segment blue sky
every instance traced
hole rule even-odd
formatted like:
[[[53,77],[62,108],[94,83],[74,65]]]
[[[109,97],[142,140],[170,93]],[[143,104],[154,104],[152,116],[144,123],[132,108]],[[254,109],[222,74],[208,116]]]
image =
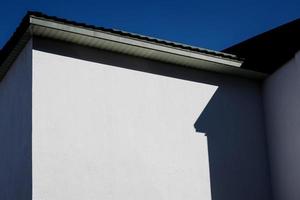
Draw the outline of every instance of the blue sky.
[[[114,0],[107,1],[95,0],[75,0],[71,1],[63,0],[0,0],[0,46],[1,48],[11,35],[25,14],[27,10],[41,11],[48,15],[52,15],[76,21],[109,28],[114,28],[159,38],[215,50],[221,50],[255,35],[300,17],[300,0],[262,0],[258,1],[244,0],[221,1],[207,0],[190,1],[164,0],[137,1],[137,0],[118,1]]]

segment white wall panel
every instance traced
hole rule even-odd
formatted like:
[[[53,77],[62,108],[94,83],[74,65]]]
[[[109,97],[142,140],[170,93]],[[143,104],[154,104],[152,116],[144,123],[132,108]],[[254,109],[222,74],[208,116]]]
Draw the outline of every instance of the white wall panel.
[[[195,199],[207,200],[211,199],[207,143],[206,138],[203,134],[196,133],[194,127],[195,122],[217,89],[217,86],[188,81],[106,65],[52,54],[33,50],[33,120],[32,144],[33,162],[33,200],[64,200],[68,199],[77,200],[94,200],[98,199],[113,200],[125,199],[132,200],[170,200]]]
[[[9,70],[5,76],[0,82],[0,200],[7,200],[20,199],[25,200],[31,200],[31,110],[32,98],[31,94],[32,84],[32,41],[30,40],[26,45],[12,64]]]
[[[300,200],[300,175],[299,171],[300,167],[300,95],[300,52],[298,52],[293,59],[292,59],[273,74],[264,82],[264,98],[266,118],[266,123],[268,138],[270,161],[272,176],[272,183],[275,200]]]

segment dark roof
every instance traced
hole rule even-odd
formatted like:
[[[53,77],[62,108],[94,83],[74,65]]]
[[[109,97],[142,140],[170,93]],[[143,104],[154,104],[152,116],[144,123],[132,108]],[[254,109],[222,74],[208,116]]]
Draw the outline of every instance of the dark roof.
[[[14,48],[17,44],[19,40],[27,29],[30,23],[29,16],[31,15],[28,13],[23,19],[21,23],[13,34],[0,51],[0,66],[2,66],[2,64],[9,55]],[[3,69],[3,67],[1,67],[0,70],[0,80],[1,80],[3,75],[7,69]]]
[[[30,16],[34,16],[43,18],[56,21],[57,22],[61,22],[67,24],[74,25],[74,26],[87,28],[95,30],[99,30],[104,32],[111,33],[132,38],[168,46],[182,49],[194,52],[197,52],[213,56],[241,61],[242,59],[238,58],[237,56],[225,53],[210,50],[196,47],[169,41],[158,39],[137,34],[122,31],[114,29],[107,28],[90,25],[84,23],[80,23],[61,18],[46,15],[40,12],[29,11],[23,19],[20,25],[9,40],[0,51],[0,65],[5,59],[16,44],[21,35],[24,33],[30,24]]]
[[[271,74],[292,58],[296,52],[300,50],[300,18],[293,21],[261,34],[240,43],[228,48],[223,50],[223,52],[234,54],[245,59],[241,67],[246,69],[250,69],[256,71],[268,74]]]

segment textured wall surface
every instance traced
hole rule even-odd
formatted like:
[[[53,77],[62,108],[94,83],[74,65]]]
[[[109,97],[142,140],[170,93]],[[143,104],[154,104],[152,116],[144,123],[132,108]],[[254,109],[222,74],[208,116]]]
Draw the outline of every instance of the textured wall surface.
[[[0,83],[0,200],[31,200],[31,118],[31,107],[32,72],[32,43],[30,41],[17,58],[4,78]]]
[[[267,79],[264,85],[264,98],[266,118],[267,129],[270,157],[270,161],[272,176],[273,191],[275,200],[296,200],[300,199],[300,175],[299,171],[300,167],[300,105],[300,53],[298,52],[292,60],[287,63]]]
[[[148,199],[210,199],[210,189],[208,155],[206,137],[202,134],[197,134],[193,126],[196,119],[216,90],[216,86],[187,81],[95,63],[34,51],[33,99],[33,183],[34,199],[56,200],[73,199],[129,199],[133,200]]]
[[[33,79],[33,196],[35,200],[84,199],[176,199],[253,200],[267,200],[271,199],[269,170],[265,135],[260,83],[250,80],[171,65],[90,48],[38,38],[33,41],[34,48]],[[208,133],[206,137],[200,132]]]

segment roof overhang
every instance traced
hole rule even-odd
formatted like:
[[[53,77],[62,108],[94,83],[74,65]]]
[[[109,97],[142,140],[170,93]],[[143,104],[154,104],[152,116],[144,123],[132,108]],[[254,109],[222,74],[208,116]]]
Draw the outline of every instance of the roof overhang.
[[[49,38],[73,43],[77,44],[106,50],[145,58],[178,65],[195,68],[203,70],[235,75],[250,78],[263,79],[266,75],[262,73],[240,68],[243,61],[232,55],[219,52],[215,52],[207,50],[208,53],[201,49],[195,49],[199,51],[190,50],[184,46],[177,45],[176,43],[162,42],[151,38],[144,39],[146,36],[133,37],[129,34],[122,34],[105,31],[99,29],[53,19],[34,15],[29,15],[25,22],[27,25],[9,53],[1,63],[0,70],[0,75],[4,74],[26,43],[32,36],[36,36]]]
[[[245,69],[248,69],[267,74],[271,74],[280,68],[295,56],[295,55],[300,49],[300,18],[260,34],[248,39],[233,46],[225,49],[222,51],[224,52],[237,55],[244,58],[245,60],[242,67]]]

